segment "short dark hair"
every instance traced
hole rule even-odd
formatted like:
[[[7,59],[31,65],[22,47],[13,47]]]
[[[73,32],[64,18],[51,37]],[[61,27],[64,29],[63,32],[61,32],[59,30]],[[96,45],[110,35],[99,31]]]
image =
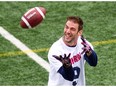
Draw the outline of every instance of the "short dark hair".
[[[78,23],[79,24],[79,28],[78,31],[82,30],[83,28],[83,20],[78,16],[69,16],[68,18],[67,16],[67,21],[70,20],[74,22],[74,23]]]

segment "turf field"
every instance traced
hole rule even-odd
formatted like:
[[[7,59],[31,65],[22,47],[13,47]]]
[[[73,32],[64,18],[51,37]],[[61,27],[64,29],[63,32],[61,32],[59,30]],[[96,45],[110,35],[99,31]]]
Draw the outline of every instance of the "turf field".
[[[81,2],[77,1],[73,2],[69,2],[61,1],[63,2],[37,1],[19,2],[13,1],[15,2],[0,2],[0,26],[1,26],[13,35],[31,49],[38,55],[42,57],[45,61],[49,61],[47,59],[47,55],[49,47],[51,46],[53,42],[60,38],[63,33],[63,30],[66,19],[67,16],[76,15],[80,16],[84,21],[84,36],[93,44],[94,48],[98,55],[99,60],[98,63],[97,67],[94,68],[89,66],[88,64],[85,65],[86,73],[86,82],[88,86],[115,86],[116,84],[116,30],[116,2]],[[33,60],[25,54],[21,52],[18,48],[11,43],[2,36],[0,34],[0,85],[3,86],[46,86],[47,84],[48,78],[48,74],[49,74],[46,70]],[[37,6],[42,6],[46,8],[47,12],[45,20],[39,25],[33,29],[28,30],[24,29],[21,28],[19,24],[21,17],[25,12],[31,8]]]

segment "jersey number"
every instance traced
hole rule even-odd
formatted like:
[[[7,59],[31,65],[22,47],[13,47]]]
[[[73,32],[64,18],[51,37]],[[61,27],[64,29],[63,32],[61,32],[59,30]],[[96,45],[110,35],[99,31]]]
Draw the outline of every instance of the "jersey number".
[[[79,67],[75,67],[73,68],[74,72],[74,79],[72,83],[73,87],[74,86],[78,83],[78,79],[80,74],[80,68]]]

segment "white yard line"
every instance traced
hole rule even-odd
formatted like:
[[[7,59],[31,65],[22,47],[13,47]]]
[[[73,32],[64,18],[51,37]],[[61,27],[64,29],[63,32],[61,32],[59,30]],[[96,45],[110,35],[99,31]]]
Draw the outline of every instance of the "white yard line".
[[[16,38],[2,27],[0,27],[0,33],[3,37],[9,41],[22,51],[35,61],[49,72],[50,68],[49,70],[49,63],[43,59],[35,53],[29,48],[19,40]]]

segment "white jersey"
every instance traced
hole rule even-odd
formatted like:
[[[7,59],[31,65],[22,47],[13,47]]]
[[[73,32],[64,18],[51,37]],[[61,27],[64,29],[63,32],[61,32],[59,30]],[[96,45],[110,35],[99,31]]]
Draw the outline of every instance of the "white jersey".
[[[77,45],[74,47],[70,47],[68,46],[64,43],[62,38],[61,38],[52,45],[50,49],[48,54],[48,58],[50,65],[50,70],[49,77],[48,86],[73,86],[73,84],[75,84],[79,86],[84,86],[85,84],[85,72],[84,65],[85,63],[84,54],[81,54],[83,46],[81,43],[82,41],[80,37],[79,37],[77,41]],[[65,53],[67,56],[70,52],[71,53],[70,58],[72,66],[74,69],[75,79],[73,81],[69,81],[63,78],[61,74],[59,73],[58,72],[58,71],[62,65],[62,63],[58,60],[55,58],[51,56],[54,55],[58,55],[56,56],[62,55],[63,57]],[[91,47],[93,50],[93,46],[87,41],[88,43]]]

